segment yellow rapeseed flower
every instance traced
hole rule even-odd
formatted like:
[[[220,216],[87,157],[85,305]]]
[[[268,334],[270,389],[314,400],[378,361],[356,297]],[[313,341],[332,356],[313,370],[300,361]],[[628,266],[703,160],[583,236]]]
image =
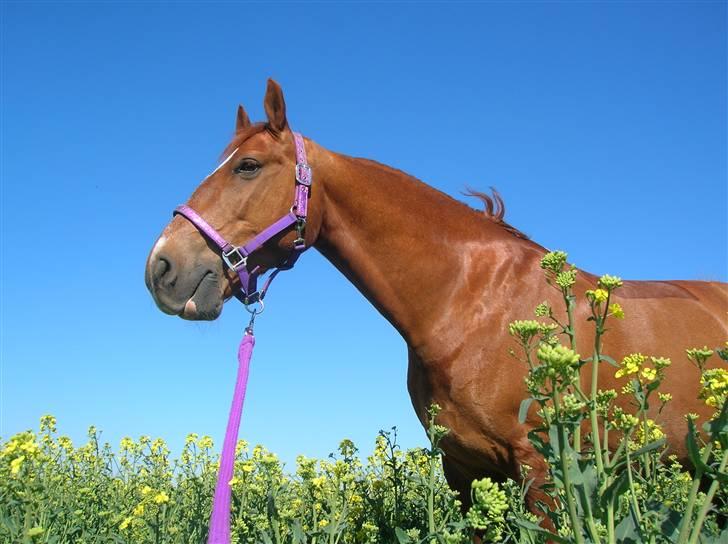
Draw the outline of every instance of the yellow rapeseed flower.
[[[632,447],[635,449],[642,446],[665,437],[665,435],[661,427],[652,419],[647,419],[645,423],[647,428],[645,430],[645,425],[639,424],[636,428],[636,444]]]
[[[617,319],[624,319],[625,315],[623,310],[620,304],[618,303],[614,303],[610,305],[609,306],[609,311],[612,316]]]
[[[619,378],[622,377],[637,374],[646,360],[648,358],[640,353],[635,353],[625,356],[621,363],[619,370],[615,373],[615,377]]]
[[[593,291],[593,297],[595,302],[600,303],[605,302],[608,298],[609,295],[607,291],[603,289],[597,289]]]
[[[20,470],[25,459],[25,455],[22,455],[12,460],[10,464],[11,472],[12,475],[17,475]]]
[[[154,499],[153,499],[156,504],[164,504],[168,502],[169,502],[169,496],[164,492],[159,492],[159,493],[155,495]]]
[[[132,510],[133,515],[138,517],[143,515],[144,511],[144,504],[140,503]]]
[[[641,377],[650,382],[654,380],[657,376],[657,371],[653,368],[648,367],[644,367],[641,372]]]
[[[202,436],[204,437],[200,438],[197,444],[200,449],[211,449],[213,446],[213,441],[211,437],[209,436]]]
[[[708,369],[702,374],[701,379],[702,390],[699,396],[704,399],[707,405],[716,408],[720,407],[726,400],[728,396],[728,370],[722,368]]]

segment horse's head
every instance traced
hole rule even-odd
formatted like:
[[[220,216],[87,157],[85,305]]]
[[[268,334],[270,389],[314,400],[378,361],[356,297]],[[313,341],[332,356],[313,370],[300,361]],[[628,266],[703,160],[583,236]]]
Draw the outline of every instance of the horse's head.
[[[236,245],[245,243],[290,210],[294,188],[296,157],[294,142],[286,119],[284,98],[279,84],[269,80],[264,103],[267,123],[251,124],[242,106],[238,108],[236,134],[224,153],[225,158],[218,168],[203,181],[187,203],[227,240]],[[176,215],[164,230],[148,256],[145,273],[146,284],[159,308],[166,313],[194,320],[211,320],[219,316],[224,302],[240,288],[237,274],[224,264],[219,248],[184,217]],[[259,272],[281,265],[289,256],[297,235],[295,229],[287,228],[249,256],[247,270],[258,268]],[[306,231],[306,245],[310,245],[316,226],[311,224]]]

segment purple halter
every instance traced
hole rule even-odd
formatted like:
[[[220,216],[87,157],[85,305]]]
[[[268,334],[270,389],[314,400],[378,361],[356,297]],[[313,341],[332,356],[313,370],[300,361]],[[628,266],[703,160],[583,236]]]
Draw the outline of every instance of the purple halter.
[[[186,205],[177,206],[173,214],[179,214],[191,222],[195,227],[220,248],[223,262],[238,275],[240,282],[240,291],[234,295],[246,305],[252,304],[263,299],[271,282],[280,271],[292,268],[301,253],[306,249],[304,237],[312,177],[311,169],[307,162],[304,142],[302,136],[296,132],[292,132],[296,150],[295,189],[293,204],[291,210],[242,246],[236,246],[229,242],[193,209]],[[251,254],[273,238],[294,224],[297,234],[291,253],[287,258],[268,278],[261,290],[257,290],[257,280],[260,274],[260,267],[256,266],[253,270],[248,271],[247,260]]]

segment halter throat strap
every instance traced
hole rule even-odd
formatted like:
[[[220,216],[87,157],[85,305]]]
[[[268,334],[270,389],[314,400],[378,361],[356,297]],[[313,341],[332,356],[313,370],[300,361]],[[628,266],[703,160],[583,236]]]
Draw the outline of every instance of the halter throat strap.
[[[292,268],[299,256],[306,248],[304,237],[312,177],[312,172],[307,160],[303,137],[298,132],[292,132],[296,151],[295,188],[293,204],[289,212],[281,217],[243,245],[236,246],[227,240],[192,208],[187,205],[178,206],[174,211],[188,220],[221,250],[221,257],[225,264],[237,274],[240,281],[240,290],[235,296],[245,304],[252,304],[263,299],[271,282],[280,271]],[[266,281],[262,289],[257,290],[257,280],[260,275],[259,265],[249,271],[247,262],[250,255],[280,233],[295,225],[297,235],[291,252],[283,263],[273,271]]]

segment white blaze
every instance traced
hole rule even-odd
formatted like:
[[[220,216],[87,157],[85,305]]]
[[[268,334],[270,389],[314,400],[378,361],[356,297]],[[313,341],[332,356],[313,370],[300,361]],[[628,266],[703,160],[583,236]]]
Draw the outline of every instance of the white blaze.
[[[238,148],[237,148],[231,152],[217,167],[214,171],[209,174],[205,179],[209,178],[210,177],[214,174],[228,162],[230,161],[230,160],[235,154],[238,150]]]

